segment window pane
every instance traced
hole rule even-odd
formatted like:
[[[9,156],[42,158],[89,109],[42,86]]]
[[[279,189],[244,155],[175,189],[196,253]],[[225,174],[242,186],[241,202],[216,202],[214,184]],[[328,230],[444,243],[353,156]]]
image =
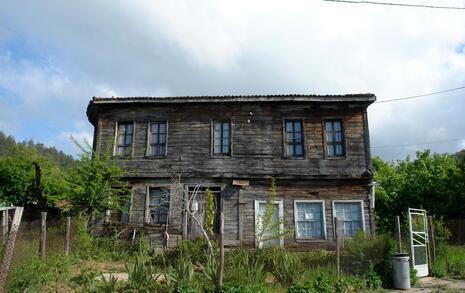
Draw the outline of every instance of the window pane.
[[[223,125],[223,131],[229,131],[229,122],[224,122]]]
[[[301,132],[296,132],[295,135],[295,140],[296,142],[300,142],[302,141],[302,137]]]
[[[327,155],[330,156],[334,156],[334,152],[333,145],[327,145]]]
[[[155,134],[153,135],[152,136],[152,142],[150,143],[154,144],[158,144],[159,143],[158,136],[159,135]]]
[[[336,152],[335,154],[339,156],[343,155],[343,149],[341,144],[337,144],[336,147]]]
[[[117,144],[120,145],[124,145],[125,136],[121,134],[119,136],[118,134]]]
[[[302,145],[303,144],[299,144],[295,145],[295,155],[297,156],[301,156],[303,154]]]
[[[166,133],[166,123],[159,123],[159,132],[162,133]]]
[[[326,131],[331,131],[333,130],[332,123],[333,122],[328,121],[326,122],[325,123],[325,127]]]
[[[294,142],[294,133],[290,132],[292,133],[287,133],[287,142],[291,143]]]
[[[327,132],[326,134],[327,142],[333,142],[333,136],[331,132]]]
[[[125,144],[126,146],[131,145],[133,140],[133,136],[131,135],[126,135],[125,140]]]
[[[291,121],[286,121],[286,132],[291,132],[293,131],[293,127],[291,126],[293,126]]]
[[[222,152],[222,153],[226,154],[229,153],[229,146],[227,145],[223,145]]]
[[[341,122],[339,121],[335,121],[333,122],[334,128],[334,130],[337,131],[341,131]]]
[[[159,142],[160,144],[164,144],[166,141],[166,135],[164,134],[160,134],[159,137]]]
[[[132,134],[133,132],[133,124],[131,123],[127,124],[126,125],[126,133],[128,134]]]
[[[294,124],[294,131],[297,132],[301,132],[301,122],[299,121],[295,121]]]
[[[132,149],[130,148],[132,147],[125,147],[124,150],[124,156],[131,156]]]
[[[342,140],[342,133],[340,132],[336,132],[334,138],[335,136],[335,141],[337,142],[341,142]]]
[[[123,155],[124,153],[124,146],[119,146],[117,149],[117,155]]]
[[[220,132],[221,130],[221,123],[219,123],[215,122],[214,124],[214,128],[215,132]]]
[[[294,152],[293,145],[287,145],[287,155],[290,156],[294,155]]]

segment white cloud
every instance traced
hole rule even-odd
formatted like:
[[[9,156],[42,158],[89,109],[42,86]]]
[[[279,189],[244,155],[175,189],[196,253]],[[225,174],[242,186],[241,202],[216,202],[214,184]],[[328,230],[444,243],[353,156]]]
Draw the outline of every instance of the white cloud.
[[[52,101],[79,114],[69,114],[73,121],[82,120],[88,99],[95,95],[184,95],[207,94],[313,93],[374,92],[382,100],[424,93],[465,84],[465,55],[462,49],[465,42],[465,19],[462,12],[455,11],[346,4],[299,0],[285,3],[277,0],[237,1],[160,1],[138,0],[130,2],[120,0],[95,2],[28,1],[28,10],[18,1],[6,1],[0,15],[0,27],[4,26],[9,37],[19,35],[38,47],[30,49],[42,52],[47,61],[40,61],[4,54],[0,62],[0,86],[7,87],[23,99],[26,111]],[[438,96],[404,102],[373,105],[369,111],[372,140],[373,145],[388,145],[458,137],[465,132],[465,127],[458,117],[464,117],[465,102],[457,95]],[[392,150],[383,149],[382,154],[389,158],[398,157],[413,150],[403,148]],[[465,1],[441,1],[441,5],[465,6]],[[458,146],[450,145],[433,146],[438,150],[452,151]],[[56,133],[76,131],[63,128]],[[438,4],[431,0],[420,3]],[[71,122],[66,127],[75,127]]]

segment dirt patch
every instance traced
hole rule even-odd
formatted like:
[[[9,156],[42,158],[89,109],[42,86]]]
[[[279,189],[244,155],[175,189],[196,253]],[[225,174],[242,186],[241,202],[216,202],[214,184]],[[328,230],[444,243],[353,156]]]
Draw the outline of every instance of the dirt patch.
[[[418,284],[409,290],[392,290],[388,292],[408,292],[437,293],[443,292],[452,293],[465,292],[465,280],[460,279],[444,278],[439,279],[430,277],[426,277],[420,279]]]

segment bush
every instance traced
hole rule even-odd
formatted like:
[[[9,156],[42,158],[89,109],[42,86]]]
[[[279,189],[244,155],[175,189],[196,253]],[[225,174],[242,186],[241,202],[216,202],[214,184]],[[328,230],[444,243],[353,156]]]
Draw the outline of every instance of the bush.
[[[345,242],[344,249],[341,256],[341,265],[344,271],[361,276],[366,275],[373,271],[379,276],[381,277],[382,282],[385,287],[390,287],[392,283],[392,269],[391,258],[395,251],[395,243],[389,235],[385,234],[381,234],[374,236],[368,236],[363,233],[363,231],[358,231],[353,238]]]

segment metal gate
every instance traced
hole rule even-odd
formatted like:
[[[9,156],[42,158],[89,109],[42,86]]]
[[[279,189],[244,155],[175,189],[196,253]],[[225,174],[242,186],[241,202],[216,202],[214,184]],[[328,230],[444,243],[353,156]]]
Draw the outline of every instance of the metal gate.
[[[428,263],[428,231],[426,211],[422,209],[417,209],[409,208],[408,214],[410,237],[411,256],[413,268],[417,270],[417,276],[420,277],[429,276]]]

